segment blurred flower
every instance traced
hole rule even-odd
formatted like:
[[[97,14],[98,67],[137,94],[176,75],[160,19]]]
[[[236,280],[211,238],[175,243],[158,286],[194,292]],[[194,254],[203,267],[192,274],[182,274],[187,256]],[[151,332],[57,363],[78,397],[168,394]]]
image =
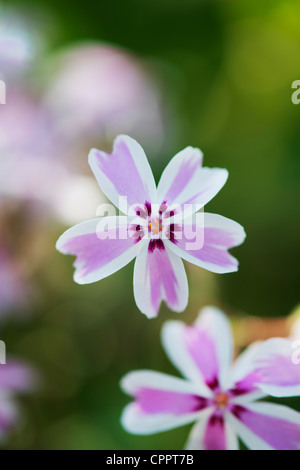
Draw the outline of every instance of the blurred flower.
[[[104,197],[100,194],[96,195],[91,189],[86,192],[86,198],[78,201],[77,193],[88,185],[92,188],[94,183],[92,179],[70,171],[64,157],[67,151],[56,132],[55,124],[51,116],[38,99],[34,99],[26,90],[19,87],[9,90],[7,104],[1,108],[0,121],[0,197],[3,201],[8,198],[21,201],[37,201],[45,204],[45,209],[55,217],[65,223],[78,223],[82,216],[90,217],[89,204],[97,205],[104,201]],[[73,197],[72,201],[65,197],[65,192],[68,188]]]
[[[20,16],[16,11],[4,9],[0,4],[0,74],[1,78],[15,78],[30,62],[33,58],[35,53],[35,42],[30,27],[24,23]]]
[[[159,147],[164,135],[164,129],[160,99],[160,93],[156,84],[147,71],[136,58],[126,51],[110,46],[91,43],[71,47],[58,55],[54,60],[49,72],[51,79],[47,87],[46,104],[54,116],[62,135],[74,143],[74,139],[81,140],[84,136],[88,141],[92,138],[103,141],[111,140],[115,134],[123,133],[134,134],[136,137]]]
[[[232,366],[233,343],[230,325],[225,315],[216,308],[208,307],[203,309],[194,326],[189,326],[177,321],[167,322],[162,331],[162,342],[170,359],[186,378],[184,380],[153,371],[142,370],[129,373],[122,381],[123,390],[135,398],[135,402],[125,408],[122,418],[122,424],[127,431],[136,434],[151,434],[181,426],[197,420],[188,440],[187,449],[215,450],[238,449],[237,435],[251,449],[256,450],[269,449],[300,450],[300,413],[281,405],[256,401],[269,395],[278,397],[300,395],[300,368],[291,361],[291,341],[283,338],[275,338],[259,343],[255,343],[242,353]]]
[[[58,184],[62,172],[61,165],[55,158],[59,151],[51,118],[40,105],[38,101],[32,98],[26,89],[14,88],[8,92],[7,104],[1,108],[0,123],[0,195],[18,197],[26,199],[33,198],[43,200],[47,194],[52,193],[54,180]]]
[[[5,364],[0,364],[0,439],[3,439],[8,432],[10,432],[17,423],[19,419],[19,414],[17,406],[14,400],[14,396],[16,392],[29,392],[34,388],[35,382],[35,378],[33,370],[27,365],[18,361],[9,361]]]
[[[129,136],[119,136],[115,141],[112,155],[94,149],[90,152],[89,163],[101,188],[109,200],[128,216],[110,217],[103,219],[93,219],[75,226],[65,232],[57,241],[57,249],[63,253],[77,255],[74,280],[80,284],[96,282],[119,270],[136,257],[134,276],[134,294],[138,308],[149,317],[156,317],[163,299],[173,311],[181,311],[185,309],[188,301],[188,286],[182,258],[196,265],[216,273],[232,272],[238,270],[238,261],[228,253],[228,249],[242,243],[245,237],[244,229],[236,222],[215,214],[203,213],[200,220],[192,216],[216,195],[226,182],[228,174],[227,170],[203,168],[201,150],[189,147],[177,154],[165,169],[157,188],[146,156],[141,146]],[[125,196],[127,205],[121,207]]]

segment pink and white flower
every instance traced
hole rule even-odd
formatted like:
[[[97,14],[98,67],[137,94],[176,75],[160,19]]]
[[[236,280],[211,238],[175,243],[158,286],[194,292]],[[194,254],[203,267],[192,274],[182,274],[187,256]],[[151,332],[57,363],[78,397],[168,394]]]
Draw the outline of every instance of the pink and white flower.
[[[76,225],[65,232],[59,239],[56,246],[61,253],[76,255],[74,280],[80,284],[96,282],[114,273],[136,258],[134,270],[134,295],[138,308],[149,318],[157,316],[162,299],[174,311],[179,312],[185,310],[188,300],[188,283],[182,259],[216,273],[225,273],[237,271],[239,263],[227,250],[242,243],[245,237],[244,229],[238,223],[219,215],[208,213],[200,213],[200,219],[195,213],[214,197],[226,182],[228,175],[227,170],[215,168],[211,169],[202,167],[202,154],[199,149],[188,147],[177,154],[170,162],[164,171],[157,187],[146,156],[141,146],[130,137],[121,135],[115,140],[112,155],[95,149],[90,152],[89,163],[102,190],[106,197],[127,215],[98,218]],[[191,235],[201,243],[193,245]],[[127,204],[123,205],[125,196]]]
[[[27,365],[19,361],[11,360],[4,364],[0,364],[0,440],[2,440],[12,429],[17,423],[20,417],[19,411],[14,399],[15,392],[28,392],[33,389],[36,381],[35,375],[32,369]]]
[[[275,338],[250,346],[232,365],[233,351],[233,343],[230,325],[225,315],[219,310],[213,307],[205,307],[192,327],[176,321],[167,322],[162,329],[162,342],[169,358],[183,375],[185,380],[157,372],[145,370],[131,372],[123,378],[121,385],[124,391],[134,397],[135,401],[126,407],[122,416],[122,424],[128,432],[145,435],[167,430],[196,421],[187,443],[187,449],[202,450],[238,450],[238,436],[249,449],[262,450],[280,449],[293,450],[300,450],[300,414],[288,407],[259,400],[269,395],[279,397],[300,395],[300,365],[293,364],[291,340]]]

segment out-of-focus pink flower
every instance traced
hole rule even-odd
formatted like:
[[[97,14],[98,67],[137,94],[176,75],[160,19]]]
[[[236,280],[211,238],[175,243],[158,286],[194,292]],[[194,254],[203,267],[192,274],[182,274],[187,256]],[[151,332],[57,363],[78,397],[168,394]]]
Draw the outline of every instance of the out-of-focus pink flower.
[[[238,262],[227,250],[244,242],[245,234],[243,227],[230,219],[215,214],[203,213],[199,219],[195,214],[216,195],[226,182],[228,174],[227,170],[215,168],[211,169],[202,167],[202,154],[199,149],[188,147],[176,155],[170,162],[164,171],[157,188],[146,156],[141,146],[132,138],[120,135],[115,141],[112,154],[108,154],[94,149],[90,152],[89,163],[102,190],[109,200],[127,216],[112,216],[105,219],[93,219],[70,228],[58,240],[57,249],[63,253],[76,255],[74,280],[81,285],[98,281],[117,271],[136,258],[134,273],[134,294],[138,308],[150,318],[157,315],[163,299],[171,309],[179,312],[185,310],[188,300],[188,284],[182,258],[196,265],[213,272],[224,273],[238,271]],[[123,208],[121,203],[125,196],[127,203]]]
[[[22,201],[37,201],[45,204],[45,209],[59,220],[65,223],[78,223],[84,213],[86,217],[92,216],[88,204],[99,204],[105,200],[100,194],[96,195],[92,178],[85,178],[78,173],[80,169],[75,167],[75,172],[70,170],[64,158],[67,151],[56,132],[55,124],[51,116],[38,100],[31,97],[25,89],[13,88],[8,93],[7,103],[0,108],[0,199],[11,198]],[[78,200],[77,194],[82,189],[86,188],[89,183],[90,188],[86,193],[86,197]],[[73,195],[72,201],[66,200],[65,193],[69,188]]]
[[[146,69],[134,56],[124,50],[106,45],[100,45],[91,43],[72,47],[59,54],[52,67],[52,80],[48,85],[47,104],[59,125],[62,134],[72,141],[77,138],[97,139],[96,142],[110,140],[117,134],[122,133],[132,134],[145,142],[151,142],[153,146],[159,146],[164,136],[164,130],[160,92],[157,86]]]
[[[0,78],[14,78],[19,75],[22,70],[28,65],[33,58],[35,52],[34,39],[29,29],[16,12],[3,9],[0,4]]]
[[[122,379],[122,388],[136,400],[125,408],[122,418],[122,424],[127,431],[136,434],[151,434],[167,430],[196,421],[187,443],[187,449],[202,450],[238,450],[237,435],[250,449],[261,450],[300,450],[300,413],[281,405],[256,401],[267,396],[286,397],[300,395],[300,365],[292,362],[292,345],[290,340],[281,338],[273,338],[260,343],[255,343],[242,353],[232,366],[233,343],[230,325],[225,315],[215,307],[205,307],[193,327],[177,321],[167,322],[162,331],[162,341],[169,358],[184,376],[185,380],[152,371],[143,370],[130,373]]]
[[[62,173],[62,167],[57,157],[60,149],[56,139],[52,121],[49,116],[36,100],[31,97],[25,90],[15,89],[9,89],[7,103],[0,108],[0,195],[27,198],[44,199],[46,195],[53,191],[54,180],[59,184]]]
[[[28,392],[33,389],[36,381],[35,374],[29,366],[19,361],[14,361],[10,360],[5,364],[0,364],[0,438],[1,440],[16,426],[19,419],[19,413],[17,405],[16,405],[14,396],[16,392]]]

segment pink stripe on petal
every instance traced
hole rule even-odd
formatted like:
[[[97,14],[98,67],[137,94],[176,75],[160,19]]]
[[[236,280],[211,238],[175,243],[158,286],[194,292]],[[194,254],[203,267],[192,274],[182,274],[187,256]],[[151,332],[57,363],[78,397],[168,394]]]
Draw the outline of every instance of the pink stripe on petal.
[[[204,448],[207,450],[226,450],[226,442],[225,427],[224,420],[223,416],[217,414],[213,414],[208,421],[205,431],[204,438]]]
[[[171,252],[166,249],[163,240],[155,240],[144,244],[136,259],[134,274],[134,293],[136,302],[141,311],[149,317],[153,317],[157,315],[162,301],[164,300],[170,309],[177,311],[181,311],[185,309],[188,299],[188,288],[186,275],[182,261]]]
[[[215,346],[213,339],[208,335],[206,331],[201,330],[193,326],[187,326],[185,330],[185,339],[187,350],[201,372],[207,385],[214,390],[219,387],[218,378],[219,370]]]
[[[81,270],[81,275],[83,276],[94,271],[101,268],[122,254],[126,248],[132,247],[132,242],[127,243],[122,240],[115,240],[111,239],[101,240],[97,237],[96,233],[92,234],[88,234],[76,237],[72,239],[64,245],[66,251],[77,256],[77,258],[74,264],[75,267],[79,266]]]
[[[158,186],[158,198],[159,202],[166,201],[169,206],[175,205],[179,205],[183,211],[185,205],[189,204],[195,206],[189,209],[192,213],[196,212],[200,207],[204,205],[214,197],[223,186],[227,180],[228,174],[227,170],[215,168],[213,169],[201,167],[202,161],[202,152],[196,148],[188,147],[175,155],[167,166],[163,173]]]
[[[299,364],[294,364],[289,356],[282,356],[275,353],[274,355],[268,358],[268,360],[262,360],[261,366],[259,359],[257,362],[257,375],[261,378],[260,383],[269,384],[277,384],[283,386],[291,386],[300,384],[300,369]]]
[[[259,344],[254,351],[244,363],[243,369],[240,367],[238,375],[236,375],[235,380],[240,387],[246,386],[260,388],[264,393],[280,397],[287,396],[297,396],[300,392],[300,366],[297,361],[293,361],[293,342],[288,339],[282,338],[273,338]],[[243,370],[246,372],[243,378]]]
[[[178,415],[200,411],[206,407],[208,403],[206,399],[196,395],[170,391],[147,388],[141,388],[136,395],[137,402],[144,413],[154,414],[157,413],[165,413]]]
[[[163,199],[167,201],[170,204],[177,202],[178,197],[182,192],[188,185],[193,177],[196,171],[199,167],[201,159],[199,154],[196,151],[192,156],[192,158],[186,159],[188,158],[183,159],[179,165],[173,179],[172,184],[169,189],[163,197]]]
[[[288,408],[279,405],[260,403],[251,406],[253,409],[238,405],[233,406],[231,410],[234,416],[238,419],[257,436],[275,450],[300,450],[300,415]],[[293,420],[289,419],[290,414],[293,414]],[[268,410],[267,415],[263,410]],[[260,408],[262,412],[259,412]],[[296,418],[294,422],[294,417]]]
[[[152,172],[145,154],[141,146],[133,139],[127,136],[120,135],[115,139],[112,153],[110,154],[94,149],[90,152],[89,159],[90,165],[103,192],[118,208],[119,206],[119,196],[127,198],[129,206],[136,204],[141,204],[147,201],[153,201],[156,194],[156,187]]]
[[[123,267],[127,264],[135,257],[138,250],[138,244],[127,232],[127,217],[107,217],[107,218],[91,220],[75,226],[65,232],[60,238],[57,243],[57,249],[65,254],[76,255],[76,260],[74,264],[76,270],[74,278],[76,282],[83,284],[97,281],[115,272]]]
[[[175,235],[175,242],[168,245],[172,251],[187,261],[213,272],[220,273],[232,272],[237,271],[238,266],[238,262],[227,250],[242,243],[245,237],[244,229],[237,223],[224,217],[214,214],[204,213],[202,214],[197,214],[198,219],[195,222],[191,219],[184,222],[183,229],[178,236]]]
[[[196,383],[202,382],[207,392],[202,391],[201,395],[211,396],[213,391],[217,391],[219,387],[225,389],[228,384],[228,376],[230,367],[232,363],[233,349],[233,339],[229,321],[223,313],[218,309],[212,306],[207,306],[201,310],[196,322],[192,326],[188,326],[181,322],[175,321],[165,323],[162,333],[163,345],[170,359],[183,375]]]
[[[205,239],[205,243],[209,245],[222,246],[226,247],[227,248],[231,248],[235,246],[236,244],[236,237],[235,233],[226,231],[220,228],[210,227],[206,227],[205,230],[204,235]]]

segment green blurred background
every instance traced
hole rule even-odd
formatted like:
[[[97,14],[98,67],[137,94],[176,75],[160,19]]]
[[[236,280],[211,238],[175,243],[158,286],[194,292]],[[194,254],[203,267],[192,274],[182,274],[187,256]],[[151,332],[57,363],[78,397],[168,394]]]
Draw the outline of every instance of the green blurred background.
[[[81,40],[103,41],[129,50],[152,67],[163,91],[172,123],[167,142],[155,158],[148,143],[145,149],[157,179],[173,154],[189,144],[204,150],[204,165],[229,169],[229,182],[205,209],[235,219],[245,227],[248,237],[243,245],[232,251],[240,262],[239,272],[222,276],[209,273],[187,264],[190,289],[190,300],[187,310],[179,316],[181,320],[192,322],[203,305],[217,304],[232,316],[282,317],[288,315],[299,301],[300,221],[299,217],[300,125],[300,107],[291,103],[292,82],[300,78],[300,3],[296,0],[251,0],[246,1],[220,0],[154,0],[74,1],[44,0],[43,4],[26,0],[15,4],[41,19],[40,29],[46,29],[51,39],[51,52]],[[177,374],[165,357],[160,342],[160,329],[163,322],[178,317],[163,306],[157,319],[149,321],[138,311],[133,298],[132,278],[133,264],[107,279],[93,285],[79,286],[72,282],[72,258],[55,253],[55,241],[66,227],[58,223],[52,225],[47,234],[47,257],[33,276],[40,295],[30,308],[30,316],[20,322],[8,317],[0,332],[9,352],[29,360],[40,372],[43,381],[39,392],[22,400],[24,422],[5,444],[9,448],[66,449],[178,449],[183,447],[189,427],[147,437],[130,436],[121,428],[119,420],[122,409],[129,400],[120,390],[119,381],[124,374],[133,369],[146,368]],[[300,410],[299,400],[292,399],[285,401]],[[87,166],[87,155],[82,153],[82,164]]]

